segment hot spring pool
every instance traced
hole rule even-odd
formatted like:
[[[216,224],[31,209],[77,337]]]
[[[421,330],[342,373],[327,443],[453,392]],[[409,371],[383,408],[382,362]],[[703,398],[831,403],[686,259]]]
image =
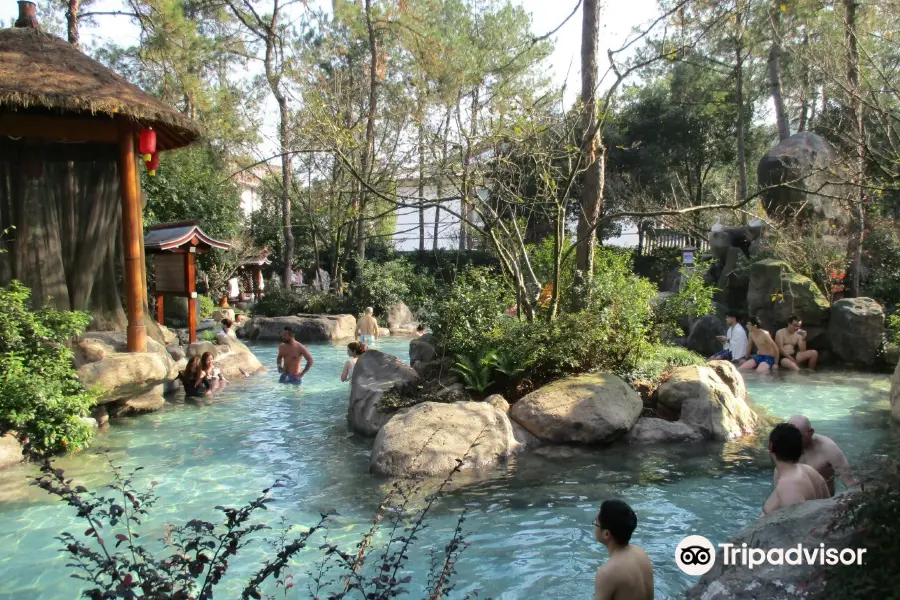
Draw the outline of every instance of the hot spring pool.
[[[478,589],[481,597],[507,600],[587,598],[591,595],[593,573],[607,554],[592,538],[592,521],[601,500],[615,496],[630,502],[640,518],[634,542],[645,547],[654,561],[657,598],[674,597],[695,580],[679,572],[672,559],[676,543],[693,532],[719,542],[757,519],[771,485],[772,472],[766,455],[747,440],[738,443],[656,448],[615,447],[554,458],[530,452],[500,469],[495,479],[451,492],[441,500],[417,547],[426,550],[412,555],[413,591],[425,582],[431,549],[443,550],[464,507],[470,511],[465,524],[469,546],[458,565],[457,593]],[[339,511],[330,537],[350,550],[369,525],[387,486],[367,472],[371,441],[348,434],[346,423],[348,385],[339,381],[345,345],[310,345],[316,364],[301,387],[279,385],[274,371],[237,382],[206,405],[171,403],[160,413],[121,421],[99,437],[91,451],[59,461],[59,465],[90,488],[108,481],[106,454],[123,467],[145,466],[140,479],[157,481],[160,500],[144,530],[144,539],[161,537],[163,524],[201,517],[216,520],[215,505],[241,505],[286,472],[292,479],[264,519],[274,526],[282,515],[294,524],[313,525],[322,511]],[[85,528],[73,518],[72,510],[22,482],[37,470],[23,467],[0,474],[0,598],[70,600],[79,597],[80,582],[72,578],[55,536],[66,529],[79,534]],[[888,377],[853,374],[798,375],[749,379],[752,399],[782,418],[799,411],[808,415],[817,431],[836,439],[854,465],[880,451],[895,432],[888,421]],[[241,553],[216,597],[233,598],[243,578],[257,566],[267,547],[260,543]],[[295,572],[297,598],[307,598],[303,566],[319,554],[301,554]],[[375,346],[406,359],[407,339],[387,339]],[[274,366],[276,345],[258,345],[253,348],[265,365]]]

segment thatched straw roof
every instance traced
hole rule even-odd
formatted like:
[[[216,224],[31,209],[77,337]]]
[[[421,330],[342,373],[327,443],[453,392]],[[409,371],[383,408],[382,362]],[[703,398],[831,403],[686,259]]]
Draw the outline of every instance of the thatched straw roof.
[[[145,126],[153,126],[157,131],[159,149],[166,150],[186,145],[199,138],[199,130],[193,122],[66,42],[36,29],[26,28],[0,29],[0,113],[10,110],[30,110],[47,111],[58,114],[111,118],[116,115],[125,115]]]

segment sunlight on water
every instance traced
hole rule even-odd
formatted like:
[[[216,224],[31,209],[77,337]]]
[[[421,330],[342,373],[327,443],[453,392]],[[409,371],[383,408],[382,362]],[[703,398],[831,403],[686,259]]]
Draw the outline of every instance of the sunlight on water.
[[[469,547],[458,566],[457,591],[481,589],[481,597],[566,599],[590,596],[593,572],[607,555],[592,539],[592,520],[600,501],[617,495],[634,506],[640,522],[633,541],[645,547],[655,561],[657,597],[673,597],[694,580],[678,571],[671,557],[682,536],[697,533],[719,542],[757,519],[772,482],[769,458],[752,439],[734,443],[636,449],[623,446],[567,453],[565,459],[538,452],[516,457],[489,481],[453,491],[439,502],[430,525],[420,536],[421,552],[414,553],[410,565],[419,586],[425,583],[432,549],[440,552],[465,508]],[[275,370],[234,384],[226,392],[203,405],[174,401],[159,413],[121,421],[108,433],[101,434],[92,450],[59,462],[69,475],[91,487],[108,482],[107,457],[126,468],[144,466],[140,481],[156,481],[160,500],[144,530],[144,540],[161,537],[164,524],[196,517],[215,519],[214,505],[243,503],[284,473],[292,478],[265,519],[277,529],[280,516],[300,526],[316,523],[319,513],[334,508],[340,513],[329,539],[350,550],[368,525],[386,491],[386,482],[367,473],[371,442],[348,434],[346,423],[348,386],[338,380],[345,357],[344,345],[311,345],[316,364],[301,387],[278,385]],[[0,598],[77,599],[80,582],[70,579],[55,536],[66,529],[80,534],[84,526],[73,519],[71,510],[22,482],[35,471],[24,467],[0,474]],[[810,416],[817,431],[836,439],[854,464],[880,449],[890,434],[885,376],[830,374],[753,379],[747,383],[754,401],[781,418],[800,411]],[[267,547],[257,543],[237,560],[225,588],[216,597],[235,598],[239,583],[258,565]],[[304,575],[317,554],[302,554],[294,571],[299,597],[306,597]],[[407,339],[386,339],[380,349],[407,359]],[[253,347],[264,364],[274,367],[275,345]]]

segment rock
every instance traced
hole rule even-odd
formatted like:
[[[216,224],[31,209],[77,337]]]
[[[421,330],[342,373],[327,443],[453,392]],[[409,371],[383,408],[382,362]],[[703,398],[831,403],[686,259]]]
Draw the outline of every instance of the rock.
[[[691,328],[687,346],[691,350],[699,354],[704,357],[708,357],[722,350],[723,345],[715,338],[724,334],[727,328],[725,322],[720,319],[717,315],[712,314],[703,316],[696,321]]]
[[[885,319],[883,308],[874,299],[861,297],[838,300],[832,307],[829,334],[833,352],[846,362],[867,367],[873,366],[878,362],[883,343],[885,329],[884,325]]]
[[[829,316],[829,303],[813,281],[794,272],[788,264],[782,261],[768,259],[754,263],[750,268],[750,281],[747,298],[749,314],[760,318],[762,326],[774,336],[777,329],[786,326],[789,315],[796,314],[803,320],[805,326],[816,326],[825,324]]]
[[[353,338],[356,324],[355,318],[351,315],[298,315],[282,317],[256,317],[247,322],[239,331],[242,336],[251,340],[274,341],[279,341],[284,327],[289,327],[295,332],[295,339],[302,343],[325,341]]]
[[[390,337],[391,333],[389,328],[379,327],[378,332],[378,337],[381,338],[386,337]]]
[[[884,358],[885,364],[890,367],[893,367],[900,364],[900,346],[893,344],[888,343],[885,347]]]
[[[606,444],[624,435],[634,426],[642,410],[642,403],[639,395],[619,377],[609,374],[591,374],[562,379],[551,383],[525,396],[510,409],[510,417],[542,441],[562,443]]]
[[[216,343],[207,341],[198,341],[191,344],[187,347],[186,355],[188,358],[199,357],[208,352],[213,355],[214,360],[220,354],[225,354],[228,350],[228,345],[220,345]]]
[[[386,320],[388,327],[392,330],[415,329],[415,317],[405,303],[398,302],[387,308]]]
[[[510,408],[509,404],[503,396],[499,394],[493,394],[485,399],[484,401],[505,414],[509,412]]]
[[[115,343],[115,347],[107,343],[101,360],[81,365],[77,370],[79,378],[84,385],[89,388],[99,387],[102,391],[98,404],[119,401],[141,395],[176,377],[175,363],[162,345],[148,339],[148,351],[141,353],[129,353],[124,351],[124,334],[116,334],[112,332],[102,332],[106,337],[118,335],[122,337],[120,346],[115,337],[110,337],[106,340]],[[89,335],[98,336],[101,332],[93,332]],[[115,348],[122,348],[116,352]]]
[[[212,312],[211,319],[215,322],[221,324],[221,320],[228,319],[233,322],[236,320],[234,310],[229,308],[221,308],[216,310]]]
[[[894,373],[891,381],[890,396],[891,413],[895,421],[900,422],[900,364],[894,369]]]
[[[168,347],[169,346],[175,345],[178,339],[176,333],[170,330],[166,327],[162,325],[157,325],[160,331],[164,341],[164,345]]]
[[[99,429],[99,425],[98,421],[94,418],[90,417],[79,417],[80,421],[88,426],[93,429]]]
[[[436,348],[433,337],[429,333],[424,335],[410,340],[409,351],[410,364],[414,366],[418,363],[427,363],[433,361],[437,356]]]
[[[491,467],[514,453],[519,445],[515,438],[512,426],[508,417],[488,404],[481,402],[460,402],[450,404],[425,402],[399,412],[384,425],[375,439],[371,460],[371,468],[375,473],[396,477],[447,476],[457,465],[457,460],[463,460],[461,469]]]
[[[99,405],[94,408],[92,412],[92,416],[97,422],[99,427],[102,427],[108,424],[109,418],[107,407],[104,405]]]
[[[378,410],[378,404],[385,392],[396,386],[410,383],[419,379],[417,372],[394,356],[375,350],[368,350],[358,359],[353,372],[348,410],[348,424],[351,431],[368,436],[375,436],[394,413],[383,413]]]
[[[688,442],[699,441],[703,439],[703,434],[697,429],[685,423],[678,421],[673,422],[658,418],[646,417],[640,419],[625,438],[630,443],[643,444]]]
[[[234,379],[243,377],[244,373],[251,374],[266,370],[249,348],[234,337],[220,333],[216,337],[216,342],[196,342],[188,347],[187,356],[192,357],[201,357],[206,352],[210,352],[213,356],[214,363],[222,372],[227,379]]]
[[[173,346],[166,348],[171,358],[176,362],[180,361],[186,357],[185,350],[180,346]]]
[[[723,550],[718,550],[713,568],[700,578],[698,583],[686,591],[685,596],[688,600],[791,600],[819,598],[822,591],[821,577],[829,567],[817,564],[809,565],[804,561],[798,565],[771,565],[767,562],[752,569],[742,565],[724,564]],[[822,542],[826,547],[839,549],[859,547],[853,540],[854,528],[846,528],[829,534],[837,506],[845,496],[806,502],[783,509],[757,523],[751,525],[727,541],[740,549],[742,544],[767,551],[774,548],[788,549],[797,548],[799,543],[809,552],[819,548]],[[721,541],[711,540],[715,545]]]
[[[757,169],[757,179],[759,187],[764,190],[762,202],[767,214],[774,219],[783,223],[797,223],[808,226],[825,221],[840,226],[849,224],[849,211],[842,207],[838,198],[844,197],[843,186],[830,183],[839,180],[833,173],[838,154],[830,143],[820,136],[809,132],[802,132],[790,136],[768,151],[759,162]]]
[[[163,385],[158,385],[138,395],[111,404],[110,414],[114,417],[132,416],[160,410],[165,404]]]
[[[732,363],[725,361],[711,361],[708,365],[681,367],[675,369],[667,381],[660,385],[657,392],[658,404],[677,417],[679,422],[692,428],[704,439],[724,441],[754,433],[759,419],[746,402],[746,390],[741,376]],[[660,436],[677,433],[674,428],[667,428]],[[643,430],[634,436],[652,436],[647,431]],[[657,427],[658,423],[651,422],[643,427]],[[679,427],[680,432],[686,431]]]
[[[24,461],[23,452],[23,445],[11,434],[0,436],[0,469],[7,468],[19,464]]]

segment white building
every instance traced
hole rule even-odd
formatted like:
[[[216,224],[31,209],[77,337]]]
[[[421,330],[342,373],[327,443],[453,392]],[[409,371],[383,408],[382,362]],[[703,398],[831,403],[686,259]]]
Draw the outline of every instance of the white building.
[[[278,168],[265,164],[260,164],[235,173],[232,177],[240,190],[241,198],[241,210],[247,218],[255,211],[261,208],[261,191],[263,183],[263,178],[269,175],[276,175],[280,172]],[[238,167],[233,170],[238,171]]]

